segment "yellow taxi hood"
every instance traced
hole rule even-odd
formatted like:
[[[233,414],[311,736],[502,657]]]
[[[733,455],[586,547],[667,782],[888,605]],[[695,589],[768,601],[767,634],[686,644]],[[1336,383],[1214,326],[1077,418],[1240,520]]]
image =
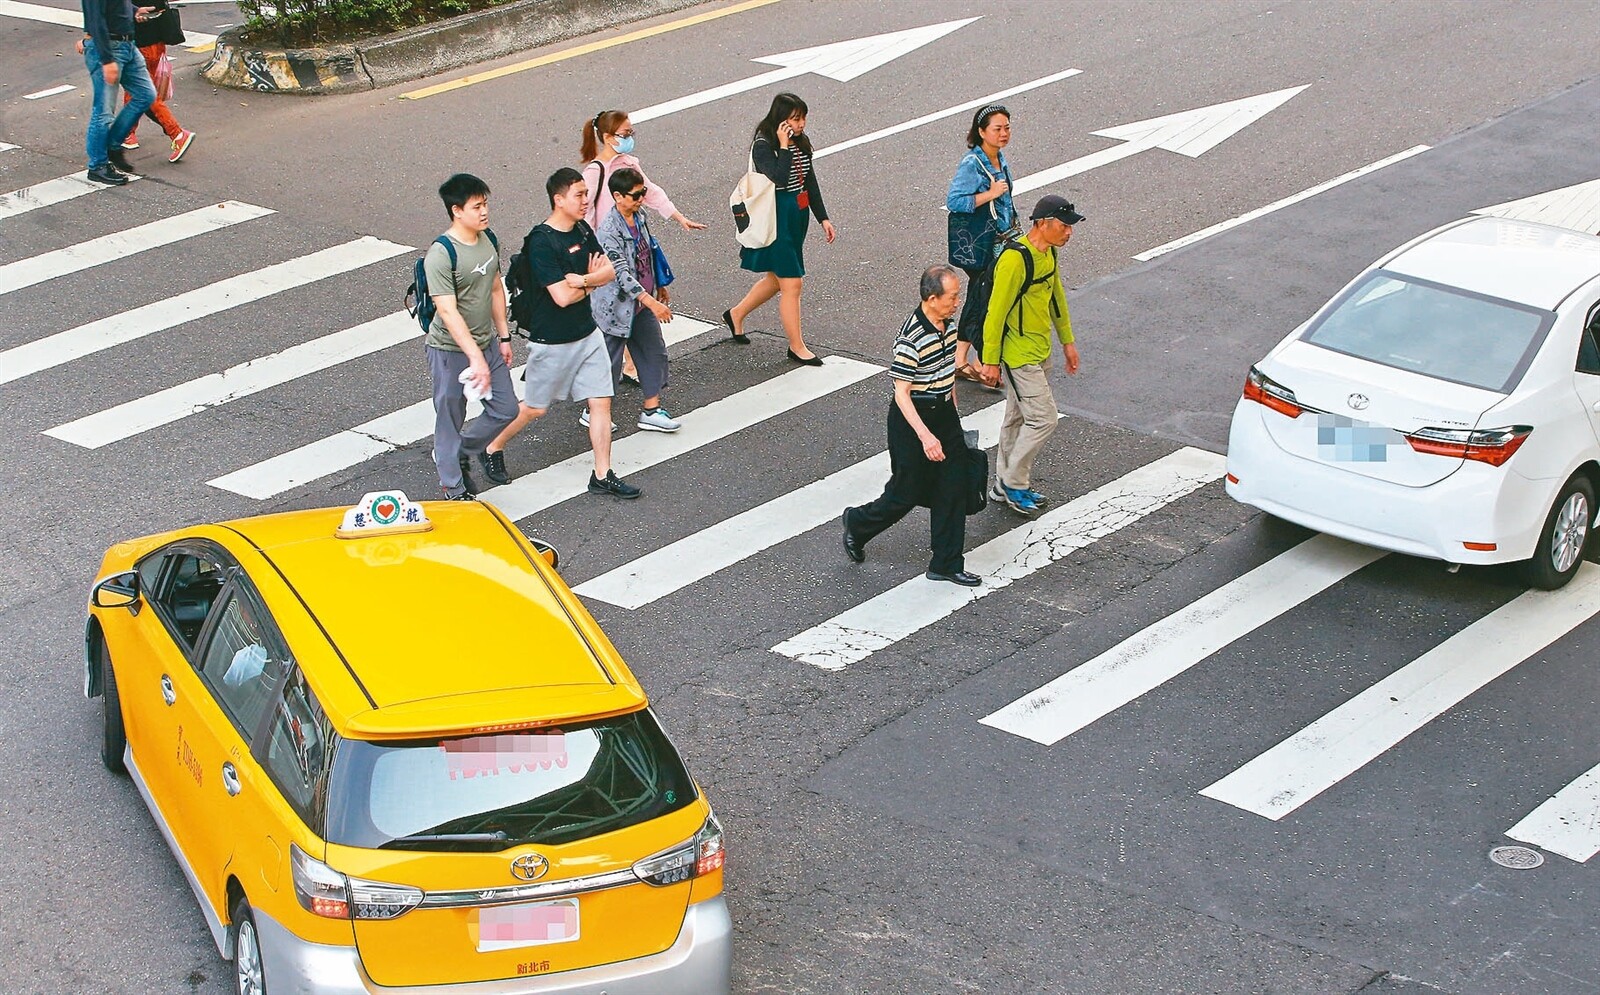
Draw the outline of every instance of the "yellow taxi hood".
[[[478,502],[428,502],[423,507],[434,525],[430,531],[337,538],[343,508],[290,513],[227,523],[259,548],[294,589],[380,712],[412,702],[419,706],[397,713],[395,725],[420,733],[421,715],[433,711],[442,718],[472,704],[490,709],[475,713],[475,726],[556,716],[555,699],[589,698],[604,711],[624,710],[643,693],[588,613],[506,519]],[[376,728],[388,721],[371,713],[363,721]]]
[[[646,698],[637,686],[622,684],[605,686],[591,684],[571,686],[543,685],[517,689],[458,694],[388,706],[349,717],[345,724],[348,735],[367,740],[417,738],[496,733],[612,716],[636,710],[646,705]]]

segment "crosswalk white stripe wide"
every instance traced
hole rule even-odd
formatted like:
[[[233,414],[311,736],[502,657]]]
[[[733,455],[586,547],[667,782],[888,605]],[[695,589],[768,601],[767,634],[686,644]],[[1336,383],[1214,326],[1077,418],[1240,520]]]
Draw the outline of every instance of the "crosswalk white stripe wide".
[[[1321,534],[1297,546],[1153,624],[1092,659],[980,720],[984,724],[1049,747],[1180,675],[1219,650],[1292,609],[1386,554],[1382,551]]]
[[[774,652],[829,670],[839,670],[926,628],[955,612],[1132,523],[1221,477],[1226,462],[1221,455],[1186,447],[1131,472],[965,554],[966,569],[983,576],[984,584],[971,589],[919,576],[773,647]]]
[[[839,521],[846,505],[863,503],[876,495],[890,474],[888,452],[880,453],[650,553],[574,588],[575,593],[632,610],[665,597],[769,548],[830,521]],[[979,431],[983,448],[995,445],[1005,405],[997,402],[963,419],[964,427]]]
[[[47,430],[44,434],[86,448],[95,449],[203,411],[420,336],[420,326],[406,311],[400,311],[257,359],[144,396]]]
[[[107,189],[104,185],[88,180],[86,170],[74,174],[47,181],[0,195],[0,221],[38,209]],[[130,174],[129,179],[135,181],[141,177]]]
[[[0,266],[0,294],[8,293],[151,249],[168,245],[257,218],[274,214],[272,210],[235,201],[227,201],[90,240]]]
[[[0,385],[91,355],[97,352],[288,290],[381,261],[411,250],[404,246],[367,236],[352,241],[231,278],[49,336],[0,352]]]
[[[0,152],[9,151],[19,148],[19,146],[10,143],[0,142]]]
[[[1369,763],[1466,698],[1600,612],[1600,566],[1585,563],[1566,587],[1554,592],[1530,591],[1482,618],[1279,744],[1202,790],[1200,794],[1277,822]]]
[[[1596,766],[1571,782],[1538,807],[1505,834],[1509,837],[1581,863],[1600,853],[1600,766]]]
[[[702,447],[883,372],[881,366],[838,356],[827,356],[823,366],[796,369],[676,417],[684,427],[674,434],[640,432],[614,442],[611,466],[622,478]],[[480,497],[496,505],[511,519],[520,520],[585,492],[593,466],[593,457],[588,451],[481,493]],[[678,497],[692,500],[688,491]]]
[[[82,12],[77,9],[68,10],[39,4],[26,3],[15,0],[0,0],[0,15],[77,29],[81,32],[84,22]],[[216,42],[216,36],[192,31],[185,31],[186,44],[192,46]]]
[[[719,324],[714,324],[680,314],[674,314],[673,320],[661,325],[664,342],[669,346],[695,337],[713,329],[724,327]]]

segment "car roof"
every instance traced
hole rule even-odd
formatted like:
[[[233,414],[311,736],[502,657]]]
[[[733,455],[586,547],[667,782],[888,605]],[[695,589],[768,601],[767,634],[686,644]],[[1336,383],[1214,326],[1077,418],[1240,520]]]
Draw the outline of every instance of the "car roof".
[[[429,531],[336,538],[345,508],[292,512],[224,523],[254,544],[293,590],[344,662],[300,660],[314,686],[339,680],[340,674],[313,674],[310,667],[347,669],[374,708],[349,716],[341,733],[375,737],[422,736],[619,713],[644,706],[644,695],[607,640],[565,586],[545,575],[548,569],[506,519],[486,505],[475,502],[430,502],[423,505],[434,527]]]
[[[1399,252],[1382,267],[1388,270],[1539,308],[1554,310],[1571,292],[1600,275],[1600,238],[1573,230],[1534,222],[1488,217],[1479,217],[1439,230]]]

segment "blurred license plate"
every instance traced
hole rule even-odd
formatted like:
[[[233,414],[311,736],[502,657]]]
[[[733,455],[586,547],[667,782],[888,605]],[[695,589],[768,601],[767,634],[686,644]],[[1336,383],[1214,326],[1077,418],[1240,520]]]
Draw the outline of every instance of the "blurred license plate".
[[[1334,414],[1318,414],[1316,427],[1318,454],[1321,459],[1339,462],[1387,462],[1388,447],[1405,444],[1404,437],[1393,429]]]
[[[477,949],[480,953],[571,941],[579,939],[579,904],[576,897],[544,902],[478,909],[475,932]]]

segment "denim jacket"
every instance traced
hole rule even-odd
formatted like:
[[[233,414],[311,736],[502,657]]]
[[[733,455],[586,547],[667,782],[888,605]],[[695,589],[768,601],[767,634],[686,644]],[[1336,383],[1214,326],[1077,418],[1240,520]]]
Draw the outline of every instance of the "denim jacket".
[[[637,278],[637,250],[634,237],[619,211],[613,206],[603,219],[595,236],[615,267],[616,279],[591,294],[590,304],[595,322],[604,334],[625,339],[630,336],[638,297],[646,291]],[[651,236],[644,210],[638,210],[633,218],[641,237],[648,243]]]
[[[980,148],[973,148],[963,157],[948,189],[946,206],[949,211],[967,213],[985,209],[988,205],[975,205],[975,195],[990,189],[994,174],[990,163]],[[1016,213],[1010,191],[990,202],[994,207],[997,226],[1002,233],[1015,227]],[[1000,174],[1011,183],[1009,164],[1002,151],[999,155],[1001,167]]]

